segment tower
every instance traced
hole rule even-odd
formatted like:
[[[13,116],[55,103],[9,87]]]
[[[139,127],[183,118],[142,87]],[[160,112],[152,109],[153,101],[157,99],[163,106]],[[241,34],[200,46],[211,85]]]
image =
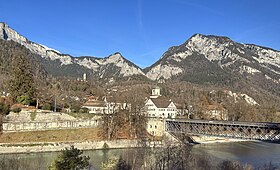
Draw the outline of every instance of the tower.
[[[83,75],[83,81],[86,81],[87,77],[85,72]]]
[[[160,93],[160,88],[157,86],[152,89],[152,93],[151,98],[156,98],[162,95]]]

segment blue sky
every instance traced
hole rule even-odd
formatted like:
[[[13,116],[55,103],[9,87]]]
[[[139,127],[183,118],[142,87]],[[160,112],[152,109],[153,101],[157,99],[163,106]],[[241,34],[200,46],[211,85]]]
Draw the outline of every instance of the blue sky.
[[[269,47],[280,51],[280,0],[233,0],[229,1],[223,0],[139,0],[50,0],[6,0],[0,3],[0,21],[5,22],[11,27],[32,41],[36,42],[75,56],[89,55],[99,57],[105,57],[116,52],[121,52],[123,56],[143,68],[149,66],[159,59],[161,56],[169,47],[182,44],[195,33],[208,34],[227,36],[233,40],[242,43],[251,43]]]

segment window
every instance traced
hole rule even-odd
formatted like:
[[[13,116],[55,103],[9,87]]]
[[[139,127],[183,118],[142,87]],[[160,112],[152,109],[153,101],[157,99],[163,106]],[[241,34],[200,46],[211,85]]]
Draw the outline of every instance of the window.
[[[157,129],[157,126],[155,124],[155,129]]]

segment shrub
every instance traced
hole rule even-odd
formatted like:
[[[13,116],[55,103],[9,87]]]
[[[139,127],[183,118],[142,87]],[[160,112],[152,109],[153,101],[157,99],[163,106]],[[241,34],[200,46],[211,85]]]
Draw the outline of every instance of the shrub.
[[[71,109],[71,112],[78,113],[79,113],[79,112],[81,108],[80,106],[73,106],[69,109]]]
[[[17,113],[21,112],[21,108],[15,108],[11,110],[15,113]]]
[[[42,110],[51,110],[51,105],[48,103],[47,103],[42,106]]]
[[[105,142],[103,145],[103,149],[109,149],[109,145]]]
[[[32,101],[30,97],[26,95],[20,95],[22,96],[18,96],[16,99],[17,102],[22,104],[25,105],[29,105],[31,102]]]
[[[79,113],[89,113],[89,109],[87,108],[81,108],[79,111]]]
[[[10,110],[10,109],[9,105],[3,104],[5,103],[0,103],[0,114],[7,115],[9,114]]]
[[[58,155],[58,156],[53,163],[49,168],[51,170],[67,170],[82,169],[86,169],[90,167],[89,161],[90,157],[86,156],[82,156],[83,153],[84,152],[76,148],[73,147],[75,146],[72,146],[68,149],[67,147],[64,151],[63,149],[60,155]]]

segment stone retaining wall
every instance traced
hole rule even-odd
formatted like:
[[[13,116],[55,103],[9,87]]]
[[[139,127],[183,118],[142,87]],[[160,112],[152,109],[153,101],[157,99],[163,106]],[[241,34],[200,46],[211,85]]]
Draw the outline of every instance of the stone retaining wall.
[[[65,121],[45,122],[4,122],[3,125],[3,131],[4,133],[11,132],[33,131],[44,130],[66,129],[85,128],[94,128],[101,124],[99,120],[78,120],[76,121]]]
[[[53,143],[55,142],[45,143],[31,143],[33,144],[28,143],[24,144],[25,143],[15,144],[3,144],[5,143],[0,144],[0,154],[15,153],[26,153],[39,152],[43,152],[60,151],[66,147],[70,147],[72,145],[81,150],[85,150],[104,149],[105,144],[108,149],[117,148],[127,148],[140,147],[144,147],[143,142],[142,142],[138,140],[113,140],[111,141],[97,141],[75,142],[59,142]],[[146,143],[145,147],[161,147],[162,143],[159,141],[155,142],[144,142]]]

